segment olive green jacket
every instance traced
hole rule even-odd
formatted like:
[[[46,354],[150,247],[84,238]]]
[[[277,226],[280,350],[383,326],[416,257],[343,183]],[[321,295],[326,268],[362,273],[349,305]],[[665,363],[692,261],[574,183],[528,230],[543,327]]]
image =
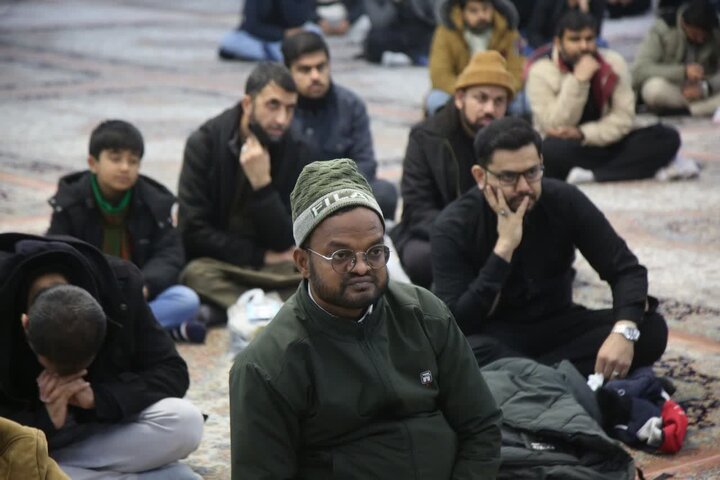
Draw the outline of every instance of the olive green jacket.
[[[426,289],[391,281],[387,292],[376,302],[371,313],[361,322],[335,317],[325,312],[310,299],[305,281],[254,341],[237,356],[230,373],[230,399],[232,478],[236,480],[271,479],[390,479],[394,480],[495,479],[500,463],[500,415],[467,342],[446,306]]]
[[[639,89],[650,77],[661,77],[679,86],[685,82],[685,59],[688,47],[688,40],[681,27],[671,27],[663,19],[658,19],[644,38],[638,50],[632,71],[634,88]],[[720,93],[720,29],[715,29],[706,43],[700,46],[697,57],[697,63],[703,66],[709,84],[713,94]],[[680,21],[681,9],[678,13],[678,26]]]

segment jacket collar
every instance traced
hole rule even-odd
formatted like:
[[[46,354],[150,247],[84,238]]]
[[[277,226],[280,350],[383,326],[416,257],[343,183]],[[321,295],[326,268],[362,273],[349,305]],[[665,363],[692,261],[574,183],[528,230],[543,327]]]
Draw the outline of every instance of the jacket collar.
[[[372,306],[372,310],[366,313],[361,322],[350,319],[341,318],[333,315],[321,308],[310,296],[308,290],[308,280],[303,280],[299,286],[296,295],[297,301],[305,316],[308,326],[314,330],[318,330],[333,337],[349,341],[361,339],[371,334],[379,324],[382,317],[381,312],[384,306],[384,295]]]
[[[136,182],[131,203],[133,209],[147,208],[152,214],[156,222],[163,222],[167,220],[167,212],[175,202],[175,197],[166,187],[154,180],[141,174]],[[87,209],[100,208],[96,204],[92,190],[90,178],[91,174],[88,170],[84,170],[66,175],[59,181],[57,193],[48,201],[53,208],[61,207],[65,209],[78,204],[84,204]]]

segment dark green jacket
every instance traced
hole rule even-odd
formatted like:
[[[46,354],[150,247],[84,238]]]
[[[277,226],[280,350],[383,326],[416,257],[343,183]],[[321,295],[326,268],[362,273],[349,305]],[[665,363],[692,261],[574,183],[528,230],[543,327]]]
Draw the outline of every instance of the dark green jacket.
[[[561,479],[566,480],[632,480],[636,477],[632,458],[620,443],[608,437],[599,424],[600,410],[594,395],[579,372],[566,360],[555,367],[546,366],[529,359],[515,358],[505,358],[494,362],[481,369],[498,405],[502,406],[503,417],[502,428],[502,465],[497,479],[508,480]]]
[[[328,315],[309,298],[305,281],[264,331],[236,359],[230,373],[232,479],[390,479],[394,480],[495,479],[499,465],[500,414],[478,368],[469,345],[444,304],[426,290],[410,285],[391,282],[387,293],[375,304],[373,312],[360,323]]]

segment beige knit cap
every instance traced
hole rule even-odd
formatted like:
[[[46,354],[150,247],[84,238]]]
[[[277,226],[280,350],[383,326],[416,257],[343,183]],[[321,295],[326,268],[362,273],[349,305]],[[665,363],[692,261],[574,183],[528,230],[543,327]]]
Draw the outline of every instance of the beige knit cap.
[[[502,87],[508,90],[509,98],[514,95],[513,78],[506,66],[506,62],[503,56],[499,52],[492,50],[482,52],[478,52],[473,56],[468,64],[458,77],[455,86],[455,91],[472,86],[485,85],[493,85]]]

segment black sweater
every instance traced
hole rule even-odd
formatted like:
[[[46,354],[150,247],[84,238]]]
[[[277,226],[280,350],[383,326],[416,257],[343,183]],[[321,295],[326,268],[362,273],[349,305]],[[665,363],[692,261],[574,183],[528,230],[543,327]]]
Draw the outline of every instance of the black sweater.
[[[615,317],[641,323],[647,294],[647,272],[595,205],[576,187],[551,179],[543,179],[542,194],[535,206],[525,217],[522,240],[509,263],[493,253],[497,238],[497,216],[487,204],[481,191],[474,187],[446,208],[438,218],[431,237],[433,273],[437,295],[448,304],[458,323],[466,334],[477,333],[484,322],[532,322],[564,311],[572,306],[572,284],[575,272],[573,266],[576,247],[612,290]]]

